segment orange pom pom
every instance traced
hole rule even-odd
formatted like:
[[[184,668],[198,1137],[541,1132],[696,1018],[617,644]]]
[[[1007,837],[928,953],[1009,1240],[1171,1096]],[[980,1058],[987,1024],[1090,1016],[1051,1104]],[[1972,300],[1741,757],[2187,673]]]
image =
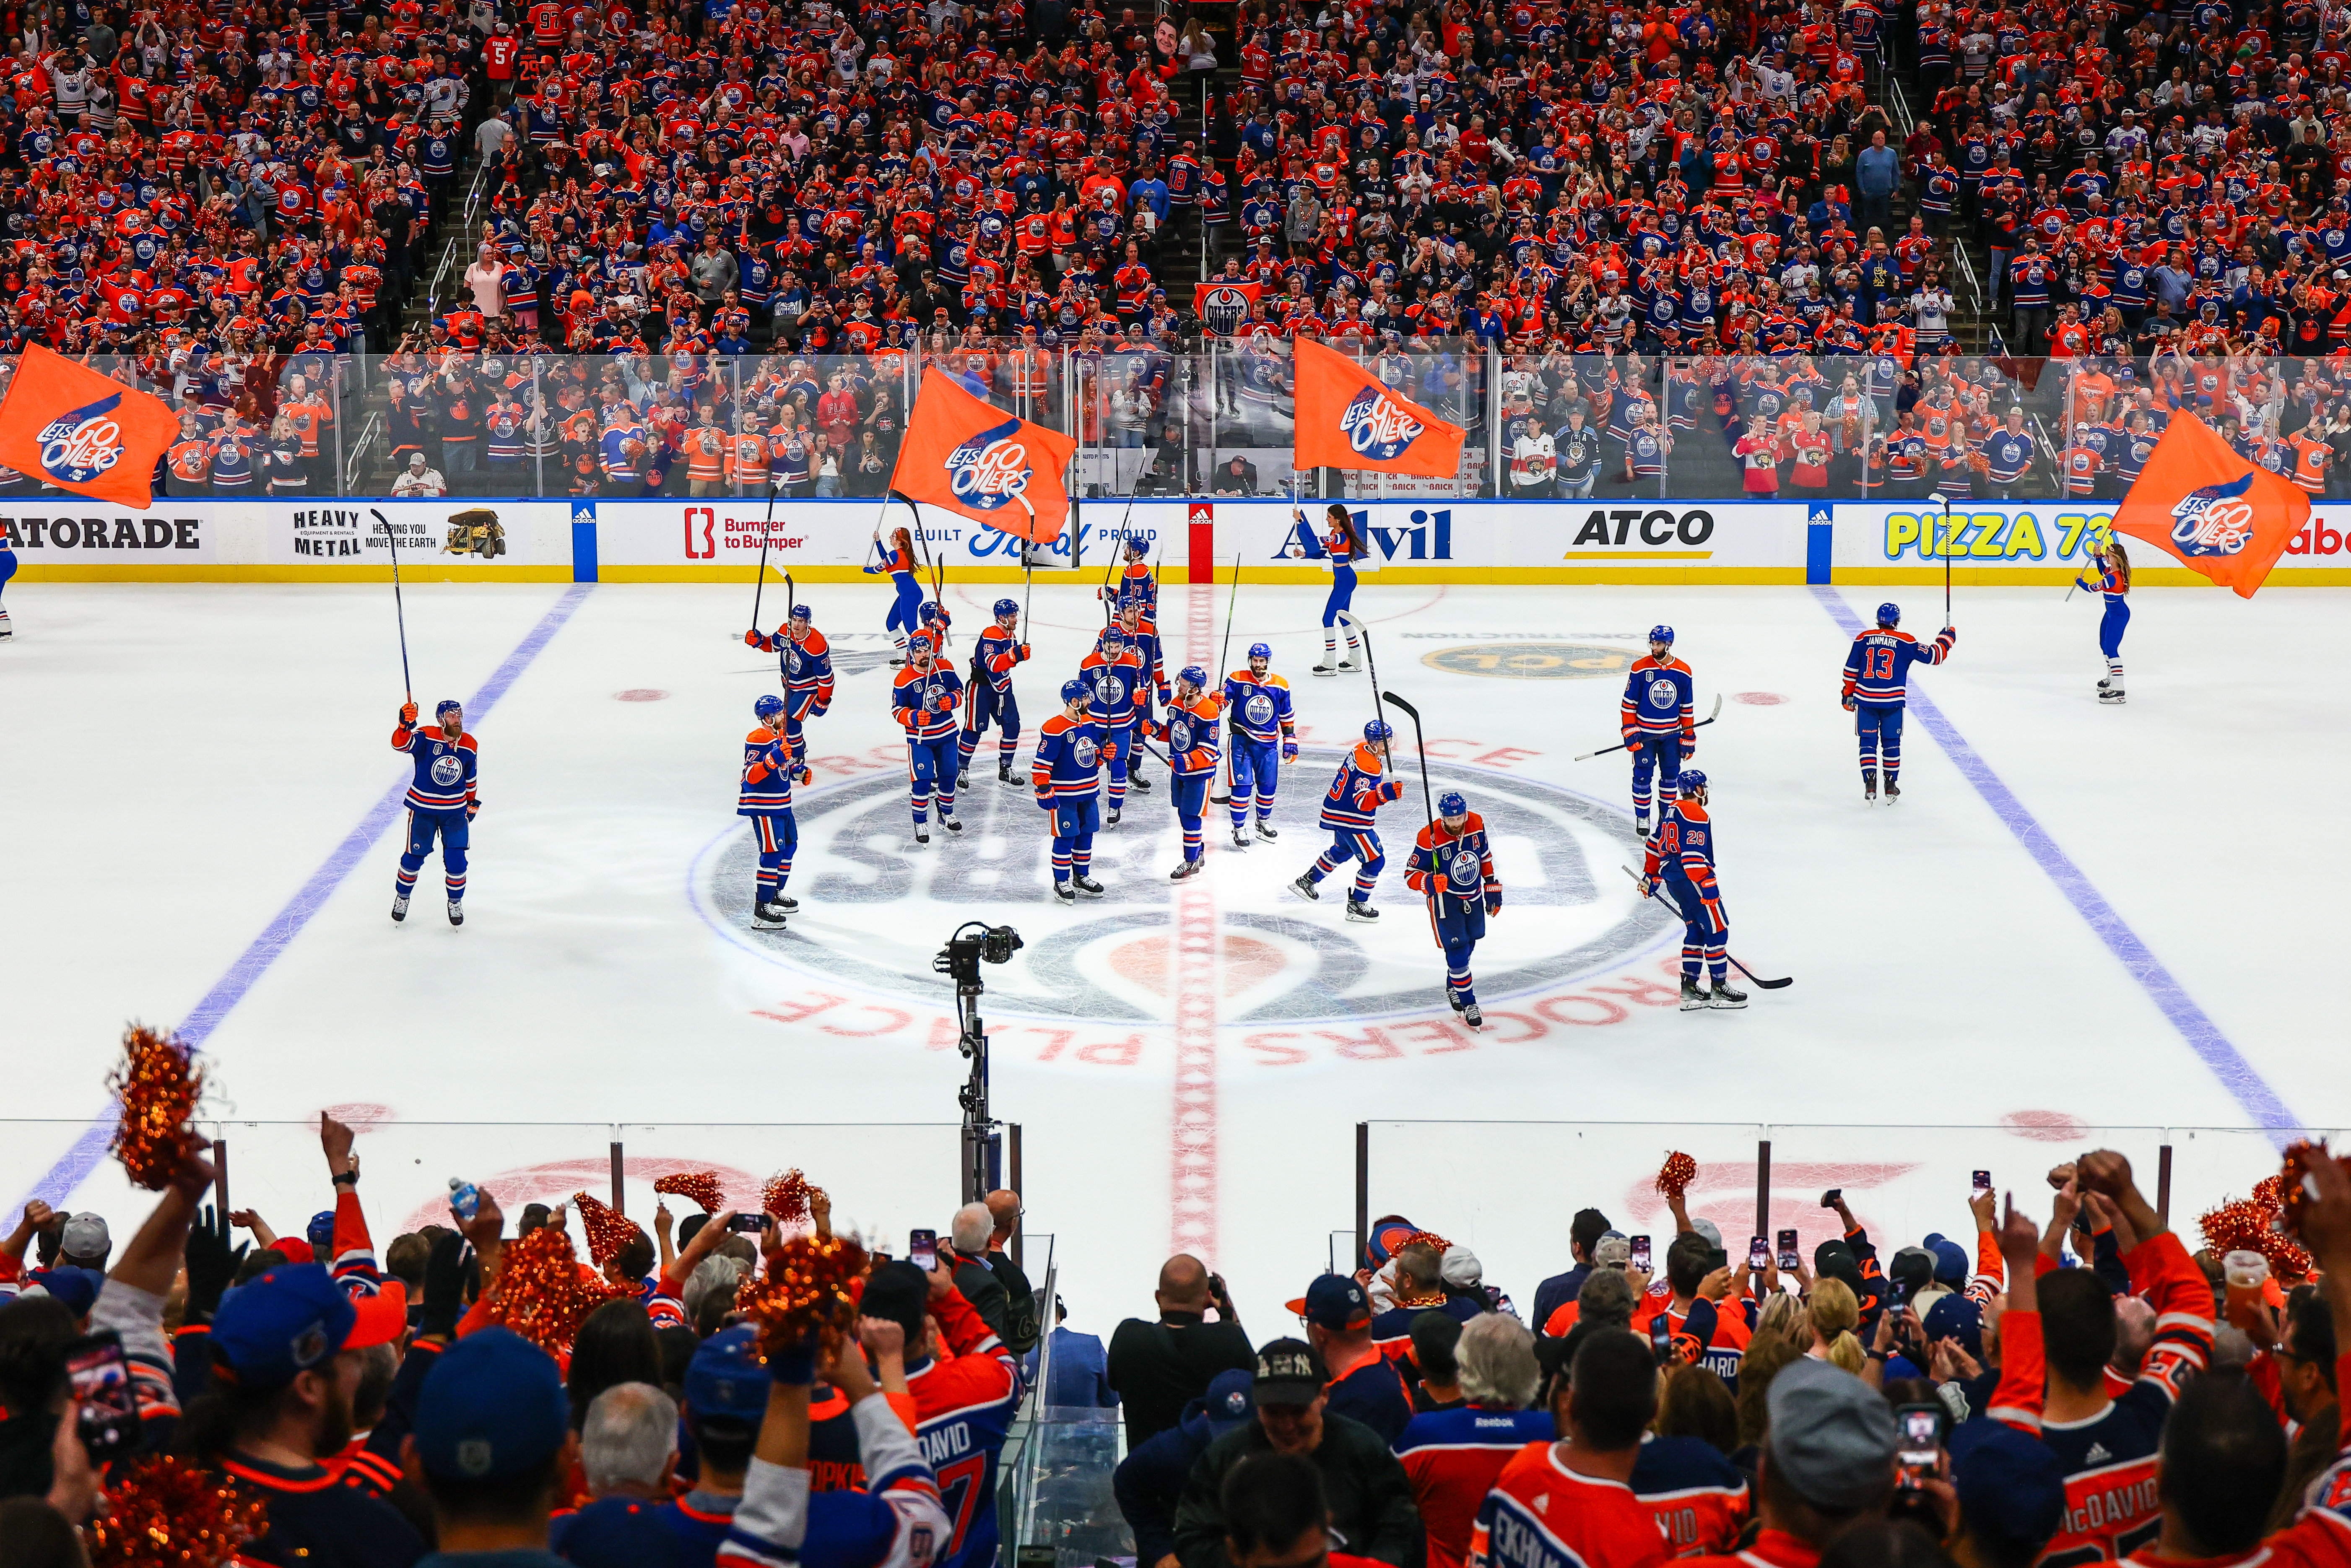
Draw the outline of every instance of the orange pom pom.
[[[104,1493],[110,1505],[107,1514],[86,1527],[85,1546],[90,1568],[221,1568],[266,1529],[266,1508],[260,1499],[242,1500],[232,1483],[177,1457],[145,1458],[114,1473]]]
[[[2230,1200],[2208,1211],[2199,1218],[2199,1226],[2207,1246],[2215,1252],[2257,1250],[2253,1239],[2267,1228],[2270,1216],[2262,1206],[2251,1200]]]
[[[200,1137],[190,1126],[203,1092],[203,1072],[193,1051],[172,1034],[135,1025],[124,1034],[125,1061],[109,1077],[108,1087],[120,1102],[120,1120],[111,1148],[134,1186],[160,1192],[200,1145]]]
[[[1666,1158],[1656,1181],[1656,1191],[1670,1198],[1679,1197],[1698,1176],[1698,1167],[1694,1158],[1686,1153],[1670,1152]]]
[[[591,1261],[600,1270],[623,1249],[639,1228],[635,1224],[600,1200],[582,1191],[574,1193],[573,1202],[580,1216]]]
[[[780,1222],[788,1225],[804,1222],[809,1218],[810,1194],[822,1191],[811,1185],[799,1168],[794,1167],[770,1178],[765,1185],[763,1191],[763,1209]]]
[[[488,1317],[558,1356],[567,1355],[585,1317],[606,1301],[635,1294],[629,1286],[608,1284],[580,1266],[567,1233],[545,1225],[505,1247],[497,1281],[489,1297]]]
[[[675,1195],[686,1197],[696,1204],[703,1212],[714,1214],[723,1211],[726,1206],[726,1194],[715,1172],[706,1171],[674,1174],[658,1178],[653,1186],[656,1195]]]
[[[823,1328],[846,1329],[857,1313],[857,1284],[869,1270],[872,1261],[862,1245],[849,1239],[808,1236],[791,1239],[768,1259],[766,1273],[745,1279],[737,1297],[737,1308],[759,1324],[763,1354],[808,1343]]]
[[[1442,1257],[1453,1245],[1449,1240],[1433,1232],[1423,1230],[1415,1230],[1404,1238],[1395,1247],[1395,1252],[1415,1245],[1425,1245],[1433,1249]]]
[[[2278,1180],[2278,1228],[2290,1235],[2298,1236],[2305,1209],[2311,1195],[2305,1183],[2313,1170],[2325,1159],[2335,1158],[2337,1164],[2351,1170],[2351,1158],[2332,1155],[2325,1140],[2297,1141],[2284,1151],[2282,1174]]]

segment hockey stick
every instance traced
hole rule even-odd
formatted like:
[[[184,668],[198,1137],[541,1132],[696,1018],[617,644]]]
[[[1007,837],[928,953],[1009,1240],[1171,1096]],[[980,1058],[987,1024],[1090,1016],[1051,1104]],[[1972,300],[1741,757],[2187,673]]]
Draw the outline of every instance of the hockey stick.
[[[1343,625],[1362,634],[1366,658],[1366,665],[1374,695],[1375,717],[1379,715],[1382,699],[1377,680],[1375,658],[1372,649],[1372,641],[1368,627],[1350,609],[1336,612]]]
[[[1742,963],[1725,950],[1726,960],[1760,988],[1775,989],[1787,988],[1792,984],[1792,977],[1769,979],[1758,977]],[[1687,925],[1688,921],[1674,900],[1667,894],[1661,883],[1656,891],[1646,894],[1665,905],[1681,923]],[[1643,879],[1630,869],[1620,864],[1620,868],[1639,886]]]
[[[1630,743],[1621,742],[1617,745],[1578,755],[1573,760],[1583,760],[1625,749]],[[1718,693],[1713,708],[1707,719],[1698,721],[1691,728],[1701,727],[1712,724],[1719,716],[1722,702],[1721,695]]]
[[[1112,607],[1111,583],[1113,573],[1122,564],[1135,497],[1130,495],[1123,516],[1116,540],[1112,546],[1098,594],[1103,604],[1106,626],[1115,619]]]
[[[1951,503],[1949,498],[1938,490],[1927,497],[1929,501],[1941,504],[1943,517],[1943,532],[1939,541],[1939,550],[1945,563],[1946,610],[1946,625],[1949,624],[1952,608],[1951,574]]]
[[[1217,676],[1219,694],[1230,672],[1228,664],[1229,645],[1241,570],[1241,553],[1237,550],[1231,590],[1228,595],[1228,619],[1220,649]],[[1231,757],[1238,727],[1228,719],[1225,759],[1217,781],[1225,792],[1220,796],[1212,793],[1209,798],[1212,803],[1226,804],[1231,800]]]
[[[383,528],[391,552],[392,578],[395,592],[396,615],[403,670],[403,681],[406,703],[413,704],[413,686],[404,629],[404,611],[399,573],[396,539],[392,525],[379,509],[371,508],[371,513]]]
[[[1428,822],[1435,822],[1432,794],[1426,771],[1425,744],[1420,714],[1416,706],[1391,691],[1384,697],[1386,703],[1398,708],[1411,717],[1416,728],[1416,743],[1424,793],[1425,810]]]
[[[778,487],[771,473],[766,511],[762,525],[762,538],[758,574],[755,582],[755,605],[750,629],[756,632],[758,629],[774,503]]]

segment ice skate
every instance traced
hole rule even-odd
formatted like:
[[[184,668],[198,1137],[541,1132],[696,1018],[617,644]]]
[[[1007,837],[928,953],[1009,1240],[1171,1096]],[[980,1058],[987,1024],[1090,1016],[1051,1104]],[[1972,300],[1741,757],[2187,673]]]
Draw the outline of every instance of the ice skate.
[[[788,912],[777,903],[770,902],[755,904],[754,914],[756,920],[778,925],[784,925]]]
[[[1177,882],[1184,881],[1198,874],[1204,868],[1204,861],[1186,861],[1179,864],[1170,874],[1170,880]]]
[[[2109,689],[2099,694],[2098,700],[2103,705],[2124,705],[2126,700],[2125,692],[2120,689]]]
[[[1078,892],[1091,897],[1100,897],[1104,891],[1103,884],[1097,881],[1083,875],[1077,875],[1072,877],[1072,884]]]
[[[1680,983],[1680,1011],[1703,1010],[1708,1005],[1706,995],[1699,988],[1697,980],[1694,977],[1684,976]]]
[[[1726,977],[1715,979],[1711,993],[1708,996],[1706,1004],[1708,1009],[1727,1010],[1743,1009],[1747,1004],[1747,994],[1731,986]]]
[[[943,815],[940,819],[940,824],[951,833],[959,833],[963,831],[963,825],[957,817],[951,815]]]
[[[1319,889],[1311,875],[1302,874],[1290,883],[1291,889],[1306,899],[1311,901],[1319,901]]]
[[[462,926],[465,921],[462,901],[451,898],[447,903],[447,917],[452,926]]]
[[[1255,822],[1254,831],[1258,836],[1269,841],[1276,840],[1279,836],[1278,830],[1272,828],[1265,819],[1259,819]]]
[[[1346,919],[1366,923],[1375,923],[1379,917],[1379,912],[1368,903],[1351,898],[1348,902],[1345,912]]]
[[[409,908],[410,900],[404,896],[396,897],[391,911],[391,917],[396,922],[404,921]]]
[[[1481,1010],[1476,1003],[1472,1002],[1462,1008],[1463,1020],[1468,1028],[1475,1030],[1482,1028],[1483,1019]]]

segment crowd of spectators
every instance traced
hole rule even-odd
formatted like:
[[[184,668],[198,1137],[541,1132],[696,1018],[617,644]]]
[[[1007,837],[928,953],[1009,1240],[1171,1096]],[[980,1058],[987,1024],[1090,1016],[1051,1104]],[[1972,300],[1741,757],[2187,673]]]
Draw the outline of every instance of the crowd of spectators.
[[[31,1205],[1,1244],[0,1557],[13,1568],[74,1568],[155,1451],[169,1451],[261,1510],[267,1529],[237,1559],[283,1568],[619,1568],[728,1563],[750,1568],[982,1568],[1017,1548],[997,1519],[998,1460],[1021,1406],[1116,1406],[1127,1450],[1110,1482],[1142,1568],[1541,1568],[1561,1563],[1928,1564],[2351,1563],[2351,1445],[2337,1396],[2351,1316],[2351,1166],[2319,1158],[2294,1207],[2299,1249],[2193,1253],[2142,1195],[2124,1156],[2096,1150],[2049,1171],[2046,1222],[1979,1188],[1961,1228],[1884,1250],[1836,1192],[1837,1234],[1811,1251],[1727,1250],[1721,1228],[1674,1195],[1654,1276],[1647,1243],[1583,1208],[1560,1240],[1569,1266],[1518,1301],[1488,1280],[1474,1251],[1394,1216],[1374,1222],[1359,1270],[1315,1275],[1283,1310],[1296,1329],[1253,1340],[1221,1278],[1188,1254],[1162,1267],[1150,1317],[1121,1323],[1108,1343],[1039,1321],[1039,1292],[1008,1254],[1023,1209],[1008,1190],[956,1210],[932,1265],[880,1258],[859,1284],[853,1327],[810,1341],[766,1341],[737,1303],[789,1256],[775,1218],[656,1211],[650,1229],[580,1204],[594,1256],[561,1266],[611,1295],[562,1335],[515,1310],[509,1274],[574,1216],[534,1203],[509,1223],[493,1193],[459,1192],[448,1218],[374,1248],[351,1130],[321,1117],[328,1208],[284,1238],[259,1214],[202,1207],[216,1173],[194,1155],[123,1246],[100,1215]],[[813,1190],[799,1232],[831,1236],[831,1200]],[[122,1380],[83,1379],[119,1344]]]

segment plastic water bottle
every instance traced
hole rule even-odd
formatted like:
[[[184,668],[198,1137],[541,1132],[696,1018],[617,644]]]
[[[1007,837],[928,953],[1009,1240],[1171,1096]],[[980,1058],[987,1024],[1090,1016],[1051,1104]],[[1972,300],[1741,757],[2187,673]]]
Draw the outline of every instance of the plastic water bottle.
[[[458,1177],[450,1177],[448,1182],[452,1209],[462,1221],[474,1219],[477,1212],[481,1192],[476,1186]]]

